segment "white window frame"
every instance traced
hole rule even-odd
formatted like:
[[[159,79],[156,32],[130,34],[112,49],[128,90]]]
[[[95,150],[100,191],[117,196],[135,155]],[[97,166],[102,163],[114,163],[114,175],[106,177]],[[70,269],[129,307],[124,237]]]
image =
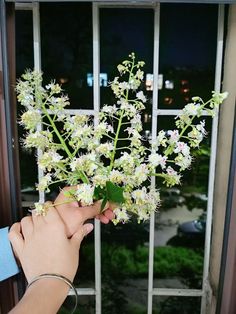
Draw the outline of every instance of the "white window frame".
[[[158,109],[158,68],[159,62],[160,4],[156,1],[143,1],[138,2],[128,1],[119,2],[113,1],[111,2],[93,2],[92,8],[93,30],[93,74],[94,78],[93,91],[94,110],[86,110],[68,109],[69,114],[85,114],[94,116],[94,120],[95,126],[98,122],[98,116],[100,105],[100,59],[99,12],[100,8],[123,8],[127,7],[132,8],[153,8],[154,12],[154,36],[153,40],[154,44],[153,61],[153,97],[152,120],[152,138],[155,138],[157,134],[157,120],[158,116],[175,116],[179,114],[181,110]],[[207,305],[211,303],[211,288],[209,282],[209,269],[211,238],[211,233],[214,187],[216,158],[218,123],[218,112],[213,119],[212,125],[211,148],[208,188],[208,196],[204,260],[202,287],[201,289],[186,289],[154,288],[153,283],[154,249],[155,213],[151,214],[150,223],[149,246],[149,264],[148,287],[148,304],[147,313],[152,314],[153,300],[153,296],[170,296],[201,297],[201,314],[206,314]],[[94,295],[96,303],[95,310],[96,314],[101,314],[101,237],[100,222],[95,219],[95,288],[77,288],[78,295]],[[36,70],[41,70],[41,52],[40,29],[40,21],[39,2],[31,3],[16,3],[16,10],[32,10],[33,16],[33,32],[34,54],[34,66]],[[216,52],[215,78],[214,91],[221,91],[221,81],[223,52],[224,14],[224,4],[219,5],[218,22],[217,47]],[[40,201],[45,201],[44,193],[40,193]],[[42,170],[38,169],[39,180],[43,175]],[[152,185],[155,186],[155,176],[152,179]],[[73,295],[72,290],[68,294]],[[39,156],[42,153],[38,151]],[[205,116],[209,115],[205,112]]]

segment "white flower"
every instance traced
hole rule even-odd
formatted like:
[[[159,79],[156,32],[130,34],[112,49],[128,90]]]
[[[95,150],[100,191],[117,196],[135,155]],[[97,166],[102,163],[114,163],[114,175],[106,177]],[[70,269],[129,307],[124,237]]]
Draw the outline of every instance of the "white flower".
[[[169,141],[170,144],[177,142],[179,139],[179,131],[177,130],[171,130],[167,131],[167,134],[170,136]]]
[[[183,112],[186,115],[191,116],[195,116],[200,114],[201,112],[201,105],[199,104],[194,103],[190,103],[188,104],[184,107]]]
[[[45,151],[41,157],[39,157],[38,164],[40,169],[45,170],[46,168],[50,171],[53,167],[54,166],[61,161],[63,157],[55,151],[53,150],[49,150],[51,151],[46,152]]]
[[[114,224],[116,224],[120,222],[126,223],[127,221],[128,223],[129,217],[129,216],[126,209],[120,208],[115,208],[113,211],[116,217],[112,220]]]
[[[114,104],[113,106],[104,105],[102,109],[101,110],[102,112],[113,115],[114,114],[117,112],[117,108]]]
[[[109,176],[109,181],[114,182],[112,183],[119,184],[121,183],[126,180],[125,179],[124,173],[123,175],[120,171],[116,170],[112,170]]]
[[[143,91],[139,91],[136,95],[137,98],[141,100],[141,101],[145,103],[147,100],[144,94],[143,95]]]
[[[176,158],[175,157],[175,161],[176,165],[180,166],[180,170],[182,171],[190,167],[192,161],[192,157],[189,155],[185,156],[181,154],[178,154]]]
[[[40,179],[38,185],[37,184],[37,188],[39,191],[43,191],[47,190],[49,184],[52,180],[51,174],[47,173],[49,174],[47,174]]]
[[[111,151],[113,151],[114,147],[114,145],[112,143],[109,142],[101,144],[95,149],[96,153],[103,155],[108,158],[110,157]]]
[[[21,117],[21,124],[23,124],[24,125],[26,129],[32,130],[36,129],[37,125],[41,122],[41,118],[40,111],[38,110],[27,110]]]
[[[92,186],[89,184],[82,183],[84,184],[77,185],[77,189],[75,195],[76,198],[79,203],[80,201],[82,206],[87,206],[93,204],[94,186]]]
[[[42,203],[36,202],[35,204],[34,202],[35,211],[36,215],[41,215],[45,216],[46,214],[45,207],[43,206],[46,206]]]
[[[138,78],[136,79],[143,80],[144,74],[144,72],[139,69],[138,69],[135,76]]]
[[[167,139],[165,135],[165,131],[162,130],[158,132],[158,135],[156,139],[155,145],[156,147],[161,146],[166,147],[166,145]]]
[[[145,181],[147,180],[149,171],[148,168],[149,167],[145,164],[141,164],[141,165],[135,168],[134,177],[134,179],[136,183],[136,185],[140,185],[141,184]]]
[[[166,166],[167,157],[165,156],[163,156],[157,153],[153,153],[149,155],[148,159],[152,166],[155,167],[159,166],[160,165],[163,170]]]
[[[186,143],[182,142],[177,142],[176,144],[176,148],[174,150],[175,153],[181,153],[185,156],[189,155],[190,153],[190,149],[188,145]]]
[[[165,178],[165,182],[167,186],[172,186],[177,184],[181,184],[180,183],[181,174],[180,176],[172,167],[168,166],[166,170],[167,175],[166,173]]]
[[[201,123],[196,125],[196,129],[202,133],[203,135],[207,135],[207,133],[205,129],[205,120],[199,122]]]
[[[129,173],[133,171],[135,164],[133,156],[132,156],[126,152],[124,152],[122,156],[119,158],[115,160],[115,167],[117,168],[122,167],[125,172]]]

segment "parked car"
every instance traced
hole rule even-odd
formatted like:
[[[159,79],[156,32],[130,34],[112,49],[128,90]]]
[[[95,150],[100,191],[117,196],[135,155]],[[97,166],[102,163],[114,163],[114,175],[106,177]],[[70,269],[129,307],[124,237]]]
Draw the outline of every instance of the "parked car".
[[[179,237],[198,238],[203,238],[205,237],[206,221],[206,215],[205,213],[201,215],[199,219],[191,221],[185,222],[179,225],[177,229],[177,233]]]

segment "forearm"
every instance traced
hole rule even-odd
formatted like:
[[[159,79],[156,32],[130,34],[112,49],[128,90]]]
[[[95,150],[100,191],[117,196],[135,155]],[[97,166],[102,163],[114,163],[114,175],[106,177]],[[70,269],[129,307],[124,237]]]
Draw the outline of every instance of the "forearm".
[[[56,314],[60,308],[64,301],[68,293],[69,289],[68,285],[60,280],[54,279],[49,279],[43,278],[32,284],[26,292],[23,297],[20,301],[16,306],[9,314]]]

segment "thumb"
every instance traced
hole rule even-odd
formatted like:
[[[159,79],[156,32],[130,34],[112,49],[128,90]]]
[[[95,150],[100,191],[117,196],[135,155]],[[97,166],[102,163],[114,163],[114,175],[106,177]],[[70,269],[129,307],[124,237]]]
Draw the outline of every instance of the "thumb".
[[[80,248],[80,245],[85,236],[89,234],[93,229],[94,228],[93,224],[89,223],[87,224],[85,224],[75,233],[74,234],[71,239],[71,240],[75,245],[76,246],[79,248]]]

